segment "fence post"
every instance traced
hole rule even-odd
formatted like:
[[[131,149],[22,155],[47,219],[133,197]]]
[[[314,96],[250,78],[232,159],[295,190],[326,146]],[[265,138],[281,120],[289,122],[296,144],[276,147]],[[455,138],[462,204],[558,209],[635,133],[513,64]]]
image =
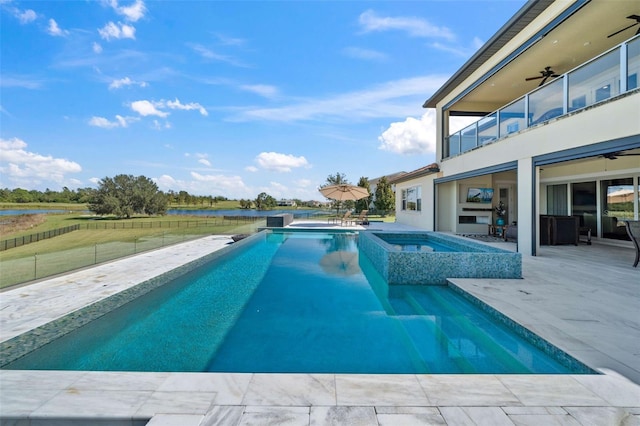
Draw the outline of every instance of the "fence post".
[[[97,264],[97,257],[98,245],[99,244],[95,243],[94,252],[94,264]]]
[[[37,279],[37,253],[34,253],[34,279]]]

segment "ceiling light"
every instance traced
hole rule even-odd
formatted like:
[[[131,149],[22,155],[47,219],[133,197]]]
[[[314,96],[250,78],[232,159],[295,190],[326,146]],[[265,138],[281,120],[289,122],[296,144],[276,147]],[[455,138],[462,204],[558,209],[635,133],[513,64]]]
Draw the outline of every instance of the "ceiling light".
[[[592,43],[589,41],[585,41],[587,42],[584,42],[583,46],[585,46],[585,47],[590,45]]]

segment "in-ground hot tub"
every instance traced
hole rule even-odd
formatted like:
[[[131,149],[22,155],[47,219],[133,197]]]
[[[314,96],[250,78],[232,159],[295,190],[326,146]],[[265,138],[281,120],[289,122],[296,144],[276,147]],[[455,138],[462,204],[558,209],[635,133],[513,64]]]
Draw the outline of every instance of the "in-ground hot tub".
[[[359,235],[359,248],[369,259],[388,284],[429,284],[446,285],[446,278],[522,278],[522,261],[521,254],[437,232],[396,232],[362,231]]]

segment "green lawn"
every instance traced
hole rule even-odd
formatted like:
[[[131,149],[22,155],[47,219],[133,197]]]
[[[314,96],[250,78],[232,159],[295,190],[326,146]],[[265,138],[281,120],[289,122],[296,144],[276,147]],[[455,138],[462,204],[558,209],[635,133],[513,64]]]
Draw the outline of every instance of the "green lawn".
[[[80,224],[80,229],[66,234],[5,250],[0,252],[1,271],[0,276],[0,288],[76,269],[203,236],[217,234],[255,233],[257,227],[265,225],[265,221],[224,220],[222,217],[210,218],[191,216],[142,217],[118,220],[112,219],[99,219],[79,213],[67,214],[47,214],[45,222],[30,229],[9,235],[1,235],[2,240],[20,238],[25,235],[43,232],[76,224]]]
[[[137,217],[129,219],[101,218],[79,211],[60,214],[47,214],[44,222],[29,229],[0,236],[0,240],[12,239],[78,224],[80,229],[66,234],[5,250],[0,252],[0,288],[57,274],[172,244],[207,235],[222,234],[230,235],[256,232],[257,228],[265,225],[265,220],[255,221],[246,221],[240,218],[232,220],[225,220],[221,217],[179,216],[172,215],[157,217]],[[396,217],[387,215],[383,217],[372,215],[369,220],[393,222]],[[32,208],[53,208],[51,204],[29,207]]]

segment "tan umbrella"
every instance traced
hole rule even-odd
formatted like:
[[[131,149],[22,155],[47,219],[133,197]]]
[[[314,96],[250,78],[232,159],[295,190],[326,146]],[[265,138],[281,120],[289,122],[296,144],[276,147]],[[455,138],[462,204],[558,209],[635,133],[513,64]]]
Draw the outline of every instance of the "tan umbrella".
[[[337,201],[358,200],[369,196],[369,192],[366,188],[348,184],[338,184],[336,185],[331,185],[323,187],[319,189],[320,193],[327,198],[332,199]]]
[[[360,272],[357,252],[341,251],[332,252],[322,257],[320,261],[320,264],[324,271],[330,274],[344,276],[352,275]]]

